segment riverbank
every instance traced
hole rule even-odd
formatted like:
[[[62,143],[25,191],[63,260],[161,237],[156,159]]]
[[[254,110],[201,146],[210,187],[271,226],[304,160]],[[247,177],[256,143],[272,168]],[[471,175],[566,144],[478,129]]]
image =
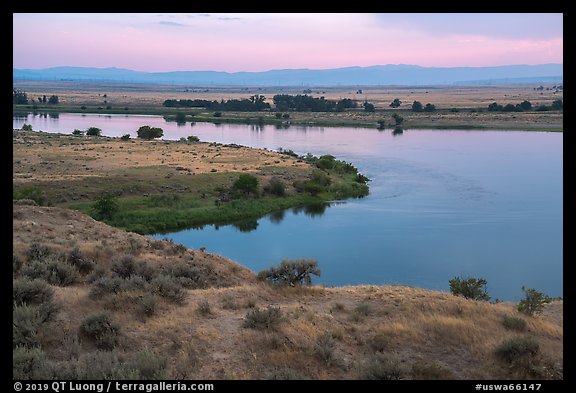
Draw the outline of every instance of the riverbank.
[[[505,302],[495,304],[456,297],[448,293],[398,285],[365,285],[330,288],[316,287],[277,287],[258,281],[255,273],[224,257],[120,230],[99,222],[80,212],[62,208],[13,204],[13,349],[13,379],[174,379],[223,380],[272,379],[353,380],[364,379],[476,380],[563,379],[563,301],[547,304],[542,315],[530,316],[519,313],[513,303]]]
[[[119,228],[143,234],[171,231],[209,224],[234,223],[246,229],[252,223],[245,220],[253,220],[265,214],[284,209],[367,195],[369,186],[352,165],[330,159],[321,169],[309,158],[229,144],[161,140],[147,141],[139,139],[123,140],[119,138],[77,136],[15,130],[13,140],[13,194],[15,199],[31,198],[42,204],[70,208],[82,211]],[[254,190],[237,193],[233,186],[242,174],[253,176],[258,184]],[[110,195],[116,206],[112,215],[94,209],[94,204],[105,194]]]
[[[453,129],[482,129],[550,131],[561,132],[563,128],[563,111],[537,111],[538,106],[550,106],[553,101],[563,98],[563,92],[549,87],[539,90],[539,86],[525,85],[479,86],[426,86],[404,87],[393,86],[379,87],[319,87],[306,94],[331,100],[349,99],[357,101],[360,105],[355,109],[348,109],[342,112],[276,112],[272,111],[246,112],[223,111],[216,117],[215,112],[199,108],[168,108],[163,106],[164,101],[170,99],[190,99],[213,100],[245,99],[254,94],[266,96],[266,102],[272,103],[274,94],[304,94],[300,87],[231,87],[187,88],[180,86],[121,84],[14,81],[14,87],[28,92],[31,97],[56,94],[59,98],[59,105],[49,105],[36,103],[32,105],[13,105],[13,112],[79,113],[134,114],[160,115],[175,121],[178,113],[188,122],[201,122],[247,124],[270,124],[282,128],[293,126],[334,126],[379,128],[383,124],[386,129],[394,129],[393,113],[403,117],[402,128]],[[505,105],[509,103],[518,104],[524,101],[530,101],[533,109],[522,112],[493,112],[486,109],[494,102]],[[414,112],[411,107],[414,101],[433,104],[436,108],[433,112]],[[365,112],[362,106],[363,101],[374,105],[374,112]],[[397,98],[400,102],[400,106],[393,108],[389,105]]]

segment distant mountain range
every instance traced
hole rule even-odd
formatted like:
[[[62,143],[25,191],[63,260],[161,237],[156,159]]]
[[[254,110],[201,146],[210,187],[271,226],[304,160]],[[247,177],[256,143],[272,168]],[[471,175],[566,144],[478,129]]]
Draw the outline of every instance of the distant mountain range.
[[[254,86],[351,86],[398,85],[415,86],[422,85],[489,84],[534,83],[546,82],[563,83],[563,64],[514,65],[487,67],[423,67],[415,65],[401,65],[379,65],[364,67],[350,67],[330,69],[288,69],[259,72],[180,71],[166,72],[145,72],[116,68],[58,67],[37,70],[27,69],[13,69],[13,80],[79,81],[94,82],[145,83],[184,85],[213,86],[217,85]]]

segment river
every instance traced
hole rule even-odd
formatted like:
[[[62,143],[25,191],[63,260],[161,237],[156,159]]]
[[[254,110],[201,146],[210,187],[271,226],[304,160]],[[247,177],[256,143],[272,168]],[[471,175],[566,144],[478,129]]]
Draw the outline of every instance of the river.
[[[14,129],[30,123],[34,130],[66,133],[94,126],[102,129],[106,136],[136,135],[136,131],[142,124],[164,128],[164,139],[177,139],[195,134],[203,141],[239,144],[258,148],[291,149],[299,154],[330,154],[352,163],[370,179],[370,196],[333,204],[325,209],[313,208],[280,212],[243,225],[208,226],[166,234],[156,234],[155,238],[170,238],[189,247],[206,247],[207,251],[223,255],[239,262],[256,272],[280,263],[282,259],[312,258],[317,260],[323,274],[313,282],[329,285],[398,284],[448,291],[448,280],[456,276],[482,277],[488,281],[487,289],[492,299],[517,300],[523,297],[521,286],[536,288],[550,296],[563,296],[563,134],[530,131],[406,130],[400,134],[368,128],[292,126],[286,129],[273,126],[233,125],[201,123],[178,125],[159,116],[75,114],[61,114],[55,117],[31,115],[13,118]]]

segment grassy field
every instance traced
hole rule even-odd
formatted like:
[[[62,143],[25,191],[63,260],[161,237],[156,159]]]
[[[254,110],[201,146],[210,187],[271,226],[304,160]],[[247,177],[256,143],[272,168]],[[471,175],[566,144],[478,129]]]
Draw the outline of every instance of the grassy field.
[[[563,301],[549,303],[541,315],[530,316],[519,313],[512,303],[490,303],[457,297],[447,293],[402,286],[306,287],[278,287],[257,280],[254,273],[225,258],[164,240],[160,241],[114,228],[69,209],[13,204],[13,375],[15,379],[247,379],[426,379],[540,380],[563,378]],[[269,261],[271,267],[281,261]]]
[[[13,146],[13,197],[17,199],[33,197],[42,204],[67,207],[83,211],[123,229],[140,233],[163,232],[214,223],[228,223],[257,218],[270,212],[332,200],[360,196],[368,192],[367,186],[357,182],[355,173],[338,173],[332,170],[324,171],[331,184],[311,194],[294,187],[299,184],[306,184],[314,173],[321,171],[313,165],[294,156],[239,146],[175,141],[147,141],[140,139],[124,141],[118,138],[76,136],[36,132],[14,131]],[[234,183],[242,173],[254,175],[259,181],[258,192],[245,197],[231,198],[229,194]],[[118,210],[110,217],[99,217],[91,207],[105,193],[112,195],[118,203]],[[264,192],[273,179],[283,185],[283,195]]]
[[[167,99],[193,99],[216,100],[243,99],[255,94],[264,95],[268,103],[273,104],[272,97],[277,94],[303,94],[305,87],[199,87],[155,85],[51,82],[14,81],[14,87],[25,91],[34,99],[43,95],[58,95],[61,102],[57,105],[40,105],[36,110],[45,111],[99,113],[134,113],[170,115],[181,112],[188,116],[187,120],[246,123],[263,122],[269,124],[285,124],[378,127],[378,122],[383,120],[388,128],[393,127],[392,113],[397,113],[404,117],[403,128],[459,128],[563,131],[563,111],[487,112],[487,106],[494,102],[504,105],[510,103],[515,105],[526,100],[531,102],[534,108],[542,105],[549,106],[554,100],[563,99],[563,91],[547,86],[542,90],[535,90],[536,85],[479,86],[359,87],[323,87],[311,88],[311,96],[335,100],[346,98],[357,100],[361,104],[366,101],[375,105],[375,112],[371,113],[358,109],[341,112],[291,112],[288,119],[277,119],[274,112],[224,112],[221,117],[214,117],[214,112],[198,109],[165,108],[161,104]],[[414,113],[411,108],[413,101],[419,101],[424,105],[430,103],[436,106],[437,111]],[[14,111],[29,111],[33,106],[14,106]],[[392,108],[388,105],[397,98],[403,103],[397,108]]]

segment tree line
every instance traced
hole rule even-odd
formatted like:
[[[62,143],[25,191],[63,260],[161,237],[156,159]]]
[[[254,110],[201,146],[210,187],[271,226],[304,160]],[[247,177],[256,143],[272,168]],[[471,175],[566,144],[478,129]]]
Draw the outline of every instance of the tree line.
[[[346,98],[339,100],[328,100],[324,97],[315,98],[306,94],[290,95],[280,94],[273,97],[273,101],[278,111],[300,111],[323,112],[343,111],[347,109],[358,107],[358,103],[354,100]],[[193,99],[169,99],[164,101],[163,106],[167,107],[182,108],[204,108],[210,110],[239,111],[256,111],[269,110],[271,107],[269,103],[265,102],[265,97],[261,95],[254,95],[246,99],[213,100]]]
[[[225,101],[222,99],[221,101],[213,100],[214,101],[199,99],[190,100],[192,99],[181,100],[169,99],[164,101],[163,106],[167,107],[190,108],[204,108],[212,110],[241,111],[261,111],[266,109],[270,109],[270,104],[265,102],[265,97],[261,95],[254,95],[246,99],[230,99]]]
[[[27,93],[19,89],[13,88],[13,104],[20,105],[25,105],[29,104],[29,99]],[[54,105],[59,103],[59,97],[55,95],[51,95],[48,99],[44,94],[42,97],[37,98],[38,102],[44,104],[48,103],[49,104]],[[34,100],[30,100],[30,103],[34,103]]]

